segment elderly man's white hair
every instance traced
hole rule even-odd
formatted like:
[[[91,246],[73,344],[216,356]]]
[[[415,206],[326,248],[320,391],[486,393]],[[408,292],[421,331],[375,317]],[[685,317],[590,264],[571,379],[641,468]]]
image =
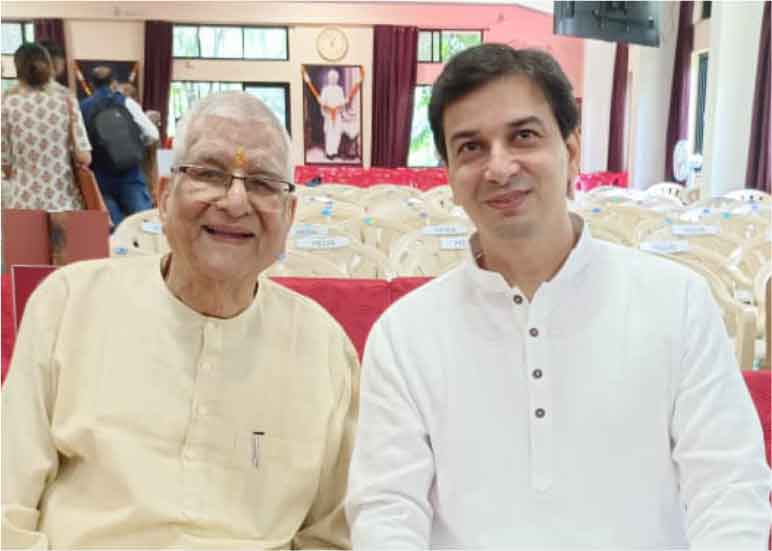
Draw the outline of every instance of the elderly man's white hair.
[[[177,125],[173,149],[174,164],[183,162],[187,150],[189,130],[199,118],[207,116],[214,116],[241,122],[269,123],[282,137],[287,159],[287,179],[292,182],[294,166],[291,159],[290,138],[284,126],[270,109],[259,99],[248,93],[235,91],[210,94],[195,103],[185,114]]]

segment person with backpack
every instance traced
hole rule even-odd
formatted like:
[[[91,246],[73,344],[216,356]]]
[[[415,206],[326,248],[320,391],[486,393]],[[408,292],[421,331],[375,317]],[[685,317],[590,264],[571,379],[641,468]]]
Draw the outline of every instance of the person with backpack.
[[[147,210],[153,206],[142,175],[141,164],[144,158],[146,145],[158,141],[159,137],[158,129],[146,116],[137,102],[114,90],[112,86],[114,79],[111,67],[99,66],[93,69],[90,79],[94,91],[93,95],[82,101],[80,106],[93,149],[93,160],[92,167],[112,220],[113,226],[117,227],[124,218],[136,212]]]

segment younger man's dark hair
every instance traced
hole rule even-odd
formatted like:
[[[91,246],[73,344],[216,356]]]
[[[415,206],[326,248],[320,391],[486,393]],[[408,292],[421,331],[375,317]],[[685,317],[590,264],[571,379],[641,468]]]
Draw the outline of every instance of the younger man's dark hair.
[[[488,43],[465,50],[451,58],[433,85],[429,109],[429,119],[436,147],[442,159],[447,163],[447,153],[443,123],[443,115],[448,106],[486,84],[503,76],[516,75],[525,75],[542,91],[552,110],[564,139],[577,127],[579,115],[571,84],[554,58],[544,51],[529,49],[516,50],[505,44]]]

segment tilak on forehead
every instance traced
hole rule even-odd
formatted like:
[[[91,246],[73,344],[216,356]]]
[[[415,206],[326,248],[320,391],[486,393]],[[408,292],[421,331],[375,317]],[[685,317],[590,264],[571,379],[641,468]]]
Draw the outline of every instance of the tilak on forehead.
[[[234,156],[233,163],[235,167],[243,169],[246,164],[246,156],[244,148],[239,145]]]

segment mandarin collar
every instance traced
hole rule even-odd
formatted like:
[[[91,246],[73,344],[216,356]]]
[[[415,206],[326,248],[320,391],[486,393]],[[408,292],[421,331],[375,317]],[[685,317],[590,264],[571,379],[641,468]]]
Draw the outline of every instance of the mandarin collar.
[[[588,226],[578,214],[569,212],[574,228],[579,228],[579,238],[562,266],[552,279],[542,284],[551,286],[563,284],[570,281],[578,274],[587,267],[597,246]],[[478,260],[482,253],[479,240],[479,236],[476,232],[469,237],[463,264],[463,268],[471,278],[477,288],[486,293],[498,293],[511,294],[512,289],[501,273],[484,269],[479,266]]]

